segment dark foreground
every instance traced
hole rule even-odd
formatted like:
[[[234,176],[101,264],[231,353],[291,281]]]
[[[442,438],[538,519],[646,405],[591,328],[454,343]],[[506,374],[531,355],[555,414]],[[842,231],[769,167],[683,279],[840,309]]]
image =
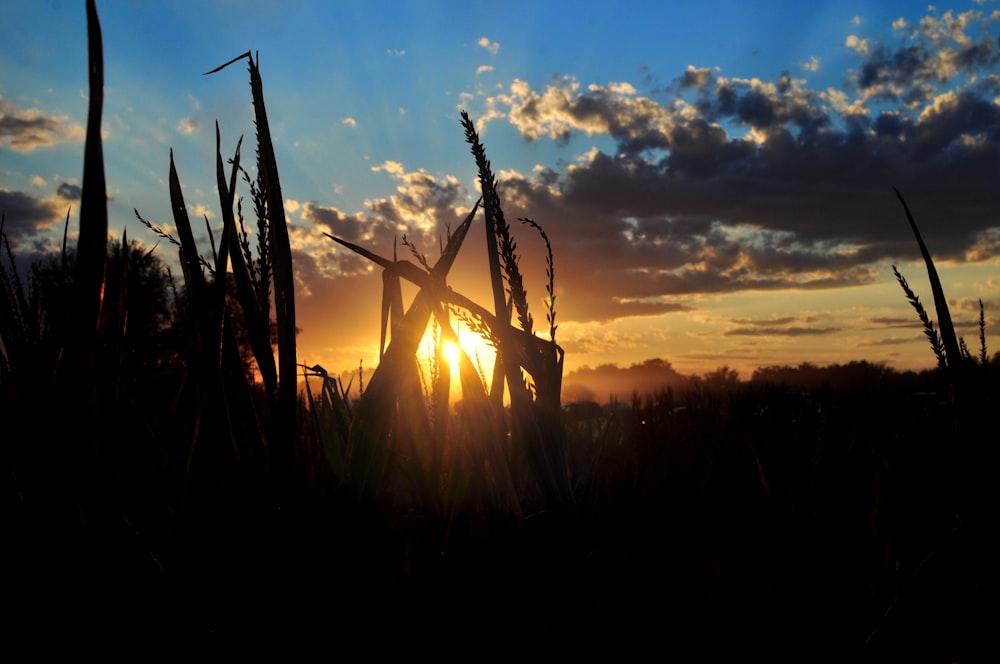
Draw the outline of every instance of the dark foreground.
[[[804,392],[776,386],[745,386],[726,392],[703,391],[678,400],[669,394],[565,421],[576,510],[544,511],[510,523],[484,514],[465,515],[446,536],[421,510],[386,494],[366,501],[324,486],[314,471],[294,498],[278,508],[259,486],[215,483],[215,494],[180,512],[159,495],[157,470],[121,463],[122,474],[104,485],[43,454],[11,464],[4,496],[4,649],[25,655],[61,652],[146,656],[289,654],[330,656],[396,653],[465,660],[538,655],[617,661],[640,657],[701,662],[725,655],[799,661],[995,661],[998,651],[997,528],[993,474],[998,456],[984,421],[996,401],[984,391],[971,411],[957,412],[945,397],[888,389],[844,393]],[[969,436],[961,426],[972,414],[984,424]],[[7,441],[32,433],[4,431]]]

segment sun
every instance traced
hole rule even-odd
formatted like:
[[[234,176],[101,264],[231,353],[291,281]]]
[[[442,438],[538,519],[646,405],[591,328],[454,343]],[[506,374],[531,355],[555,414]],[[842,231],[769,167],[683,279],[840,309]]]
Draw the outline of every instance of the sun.
[[[447,361],[453,374],[457,373],[459,368],[460,352],[458,345],[451,341],[442,341],[441,352],[443,356]]]
[[[496,358],[496,352],[490,341],[467,327],[460,321],[452,321],[452,334],[445,334],[429,326],[426,339],[425,353],[421,353],[421,360],[434,376],[434,366],[450,374],[452,399],[461,399],[462,381],[461,364],[468,362],[467,369],[476,374],[488,390]],[[465,379],[471,378],[471,374],[466,374]]]

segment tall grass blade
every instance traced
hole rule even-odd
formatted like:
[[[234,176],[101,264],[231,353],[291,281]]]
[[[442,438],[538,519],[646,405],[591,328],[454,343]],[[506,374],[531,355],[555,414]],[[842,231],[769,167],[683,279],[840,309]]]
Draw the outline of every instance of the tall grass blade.
[[[403,319],[403,308],[401,284],[398,272],[387,268],[383,270],[382,277],[383,285],[381,309],[380,350],[380,361],[384,354],[387,338],[396,336],[394,326],[398,326]]]
[[[107,258],[107,200],[101,131],[104,92],[103,88],[104,78],[102,34],[95,1],[87,0],[89,93],[88,114],[84,154],[84,165],[80,212],[80,221],[73,303],[69,329],[74,330],[67,338],[68,371],[88,382],[97,338],[97,327],[101,308]]]
[[[949,368],[955,370],[961,366],[962,358],[954,326],[952,322],[944,292],[931,256],[924,242],[913,217],[900,191],[893,186],[895,192],[905,211],[908,221],[917,241],[926,266],[934,300],[941,340],[944,347],[946,361]]]
[[[276,159],[267,116],[259,67],[252,53],[248,51],[205,74],[213,74],[242,59],[247,58],[257,134],[258,163],[268,217],[270,264],[273,277],[278,353],[278,389],[272,417],[270,454],[275,477],[285,483],[278,492],[286,494],[292,489],[290,483],[294,460],[293,447],[296,427],[297,367],[294,280],[291,250]]]
[[[215,376],[221,370],[223,330],[226,308],[226,275],[228,270],[229,242],[230,231],[229,227],[224,225],[215,260],[214,273],[215,277],[212,289],[211,300],[209,304],[209,319],[207,337],[207,348],[209,364],[213,369]],[[221,136],[217,122],[216,124],[216,136],[217,150],[221,148]]]
[[[521,382],[518,368],[512,365],[511,358],[503,356],[505,351],[509,353],[511,346],[505,332],[510,320],[510,310],[507,303],[501,270],[500,257],[497,238],[497,218],[498,202],[496,198],[495,184],[490,165],[471,118],[463,110],[462,115],[462,123],[470,149],[476,161],[483,201],[486,235],[488,264],[493,297],[494,313],[497,320],[503,323],[497,331],[499,345],[495,362],[495,377],[502,375],[506,379],[511,395],[512,401],[523,401],[525,395],[521,394]],[[498,380],[494,380],[492,392],[495,407],[502,405],[503,390]]]
[[[269,322],[261,310],[257,296],[257,291],[252,281],[245,258],[240,246],[233,209],[235,194],[236,176],[239,170],[241,137],[235,152],[230,179],[227,187],[221,151],[217,151],[217,187],[219,191],[223,219],[230,244],[229,251],[231,258],[233,276],[251,347],[263,382],[269,396],[273,398],[277,389],[277,373],[270,342]]]
[[[169,188],[173,217],[180,243],[180,260],[183,274],[188,291],[188,297],[192,299],[197,311],[197,301],[201,296],[205,282],[191,224],[188,215],[173,155],[172,148],[170,154],[169,181]]]
[[[516,245],[510,237],[509,228],[504,219],[491,166],[474,125],[467,113],[462,111],[462,124],[478,169],[486,219],[487,245],[496,317],[502,323],[496,331],[499,342],[497,362],[501,362],[511,400],[512,426],[511,436],[515,446],[523,448],[548,505],[572,508],[574,503],[565,465],[558,419],[558,394],[552,390],[561,382],[561,364],[552,363],[555,351],[538,353],[539,347],[533,342],[520,346],[521,362],[516,362],[512,356],[517,345],[509,325],[510,313],[505,299],[500,267],[502,261],[513,307],[517,310],[522,331],[533,340],[533,322],[527,307],[526,295],[517,263]],[[544,381],[545,403],[536,409],[532,395],[522,376],[522,367],[538,381]],[[499,390],[494,389],[494,399],[499,397]],[[560,373],[558,380],[554,375],[557,369]]]
[[[277,165],[264,102],[263,87],[258,65],[253,58],[249,58],[251,88],[256,120],[259,159],[267,204],[271,267],[273,276],[276,326],[277,331],[279,384],[274,413],[275,439],[282,443],[271,448],[275,453],[286,457],[279,461],[279,467],[291,464],[292,444],[294,439],[297,384],[296,320],[294,290],[294,276],[290,244]]]

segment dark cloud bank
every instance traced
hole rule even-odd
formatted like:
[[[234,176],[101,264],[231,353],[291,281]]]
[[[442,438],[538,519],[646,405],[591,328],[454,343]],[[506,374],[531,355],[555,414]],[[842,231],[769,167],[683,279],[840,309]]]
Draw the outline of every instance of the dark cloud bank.
[[[613,141],[614,149],[595,150],[558,170],[540,169],[530,174],[504,173],[499,188],[508,220],[528,215],[544,226],[556,250],[557,282],[567,285],[558,311],[562,320],[594,321],[688,310],[685,295],[850,287],[886,278],[883,262],[918,259],[918,250],[892,186],[903,192],[937,260],[984,261],[1000,254],[1000,210],[996,182],[1000,160],[1000,49],[996,16],[979,10],[961,14],[928,15],[915,27],[899,20],[894,44],[877,44],[858,36],[845,40],[844,49],[857,59],[838,88],[815,89],[788,70],[773,80],[729,78],[717,70],[690,66],[668,86],[644,95],[628,82],[582,85],[566,76],[537,91],[519,79],[486,103],[488,122],[509,121],[526,141],[553,141],[567,144],[578,135]],[[413,173],[400,175],[399,195],[372,203],[368,213],[349,215],[313,204],[306,217],[351,238],[363,238],[387,251],[400,228],[412,227],[414,208],[423,206],[454,226],[469,193],[453,181]],[[514,224],[525,271],[544,265],[543,247],[531,229]],[[835,333],[835,327],[785,329],[791,335]],[[541,295],[543,278],[526,281]],[[749,326],[730,334],[759,334]],[[423,246],[437,246],[429,232]]]

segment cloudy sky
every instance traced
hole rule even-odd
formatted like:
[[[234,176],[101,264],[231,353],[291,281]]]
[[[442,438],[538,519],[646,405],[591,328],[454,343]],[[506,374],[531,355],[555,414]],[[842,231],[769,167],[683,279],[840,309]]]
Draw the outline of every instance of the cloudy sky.
[[[756,366],[865,359],[903,368],[930,368],[935,360],[890,270],[895,263],[926,302],[932,299],[917,249],[892,186],[903,192],[937,262],[961,332],[976,347],[979,298],[985,303],[992,339],[997,339],[1000,302],[1000,3],[988,0],[936,5],[882,1],[622,3],[222,1],[177,2],[99,1],[107,68],[104,129],[111,227],[151,246],[157,242],[132,211],[169,229],[168,164],[173,151],[191,215],[222,225],[214,179],[214,123],[220,124],[225,152],[231,153],[240,135],[254,137],[246,66],[201,74],[251,48],[258,52],[297,264],[300,361],[340,370],[377,362],[380,272],[323,236],[330,232],[389,256],[404,237],[433,262],[446,227],[464,218],[477,196],[476,172],[458,120],[464,108],[476,122],[499,180],[506,218],[531,217],[545,229],[554,248],[559,343],[566,349],[566,369],[663,357],[683,372],[705,373],[725,364],[748,376]],[[68,209],[74,226],[80,187],[87,90],[84,1],[17,0],[0,3],[0,197],[10,241],[23,257],[54,247]],[[533,317],[544,321],[545,245],[533,229],[513,222]],[[466,243],[449,285],[485,304],[485,240],[480,223]],[[171,246],[161,243],[157,251],[172,262]]]

